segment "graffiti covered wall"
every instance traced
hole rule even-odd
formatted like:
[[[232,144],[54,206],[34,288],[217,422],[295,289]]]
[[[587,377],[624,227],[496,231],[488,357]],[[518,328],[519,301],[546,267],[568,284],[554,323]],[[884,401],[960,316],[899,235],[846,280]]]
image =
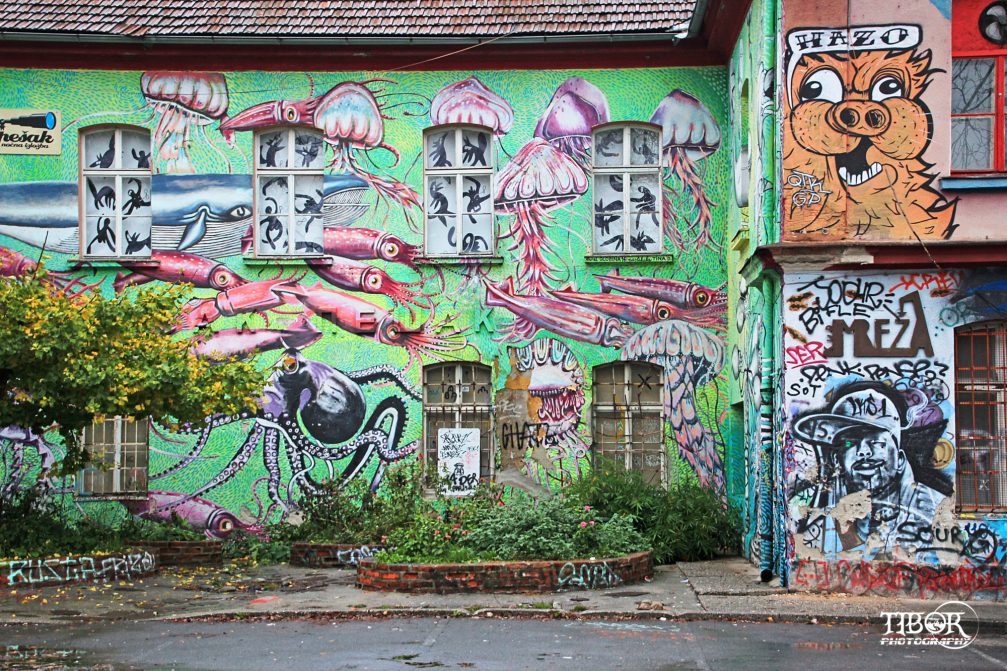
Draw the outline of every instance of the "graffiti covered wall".
[[[974,272],[878,272],[856,276],[838,272],[797,273],[786,278],[784,335],[786,435],[784,453],[794,584],[865,592],[902,591],[909,593],[967,592],[1004,598],[1003,563],[1007,553],[1003,520],[958,510],[957,503],[972,501],[994,482],[968,461],[977,455],[971,444],[960,446],[958,436],[970,437],[985,428],[975,424],[978,412],[956,415],[956,403],[968,409],[977,401],[955,389],[956,326],[1002,317],[999,305],[988,300],[1002,280]],[[977,492],[955,491],[971,482]],[[955,468],[966,468],[958,479]]]
[[[731,176],[725,151],[720,151],[720,127],[726,127],[726,74],[720,67],[592,71],[372,73],[2,71],[0,95],[11,108],[58,108],[63,119],[61,156],[8,158],[0,167],[0,236],[6,276],[16,274],[22,260],[43,254],[62,283],[86,273],[95,291],[114,292],[150,282],[190,282],[194,297],[180,316],[178,337],[191,338],[198,353],[212,360],[228,354],[255,361],[269,381],[260,410],[175,433],[155,424],[151,435],[149,500],[132,506],[78,500],[85,513],[165,519],[178,515],[218,537],[285,518],[326,480],[364,478],[379,490],[387,467],[423,454],[423,367],[443,361],[472,361],[490,365],[497,427],[496,468],[506,485],[551,492],[590,467],[592,368],[618,360],[645,360],[662,368],[669,477],[697,476],[711,486],[724,487],[724,453],[735,445],[734,425],[726,411],[729,390],[723,339],[727,318],[724,204]],[[99,166],[116,153],[153,173],[149,183],[124,181],[118,203],[151,220],[149,238],[134,234],[117,243],[98,214],[83,236],[84,251],[116,248],[156,259],[156,265],[116,257],[78,271],[78,132],[99,124],[127,124],[150,131],[151,149],[107,141],[83,147],[85,168]],[[612,224],[611,203],[593,203],[591,127],[609,121],[652,122],[663,131],[661,146],[633,145],[662,163],[663,185],[639,185],[625,207],[642,227],[628,243],[661,253],[626,257],[618,244],[591,255],[596,230]],[[424,144],[424,129],[440,123],[478,123],[489,131],[466,137],[456,156],[496,169],[492,183],[472,178],[456,201],[424,174],[424,165],[441,163],[444,145]],[[7,428],[4,433],[0,489],[8,495],[48,474],[61,449],[44,438]],[[287,239],[276,204],[292,194],[276,180],[253,184],[252,172],[284,163],[324,167],[324,175],[292,195],[298,225]],[[475,231],[465,245],[495,244],[495,255],[463,262],[428,258],[432,245],[464,236],[446,223],[455,203],[462,203]],[[325,252],[326,260],[273,262],[250,259],[252,239],[262,249]],[[110,187],[87,178],[79,196],[88,215],[116,199]],[[253,149],[253,132],[285,124],[321,135],[269,134]],[[702,148],[683,131],[687,123],[703,127]],[[424,210],[441,237],[424,236]],[[52,490],[70,496],[69,483],[51,481]],[[495,212],[481,210],[492,190]],[[617,197],[624,185],[616,180],[607,186]]]

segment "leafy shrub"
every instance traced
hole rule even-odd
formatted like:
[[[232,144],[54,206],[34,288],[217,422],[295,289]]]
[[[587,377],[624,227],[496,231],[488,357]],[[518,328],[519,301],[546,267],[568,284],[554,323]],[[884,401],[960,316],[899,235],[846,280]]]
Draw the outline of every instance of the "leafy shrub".
[[[195,528],[180,518],[177,514],[173,514],[170,520],[166,522],[159,522],[129,517],[118,529],[118,536],[127,541],[195,541],[207,540],[205,533]]]
[[[122,549],[124,545],[121,538],[113,528],[98,523],[88,518],[80,518],[71,524],[69,505],[63,498],[56,499],[35,488],[18,491],[13,497],[5,498],[0,497],[0,557],[48,556],[58,554],[84,554],[98,550],[111,551]]]
[[[605,514],[630,516],[635,527],[653,548],[655,563],[668,563],[681,560],[709,559],[718,555],[737,552],[740,544],[740,525],[738,513],[725,505],[717,494],[703,487],[693,478],[686,478],[672,484],[667,491],[660,487],[647,485],[640,474],[611,461],[599,460],[594,470],[567,490],[569,495]]]
[[[297,528],[287,524],[269,525],[260,536],[240,529],[235,530],[223,543],[222,552],[225,560],[249,560],[256,564],[273,564],[288,563],[290,559],[292,540],[300,540],[291,536],[296,536]]]

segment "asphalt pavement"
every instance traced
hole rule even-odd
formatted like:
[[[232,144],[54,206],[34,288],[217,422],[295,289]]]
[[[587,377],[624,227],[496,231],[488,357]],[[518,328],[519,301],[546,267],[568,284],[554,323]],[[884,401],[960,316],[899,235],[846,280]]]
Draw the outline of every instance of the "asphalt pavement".
[[[232,564],[221,568],[167,569],[142,580],[84,585],[0,588],[0,624],[52,624],[76,622],[168,620],[288,619],[319,616],[345,618],[388,616],[511,618],[522,617],[639,620],[723,620],[727,621],[860,624],[884,622],[883,612],[902,611],[931,612],[940,601],[788,591],[759,581],[758,569],[739,557],[706,562],[681,563],[656,567],[652,581],[599,590],[576,590],[548,593],[424,595],[364,591],[354,587],[354,569],[308,569],[285,565],[255,566]],[[1007,604],[979,601],[970,602],[984,631],[1007,633]]]

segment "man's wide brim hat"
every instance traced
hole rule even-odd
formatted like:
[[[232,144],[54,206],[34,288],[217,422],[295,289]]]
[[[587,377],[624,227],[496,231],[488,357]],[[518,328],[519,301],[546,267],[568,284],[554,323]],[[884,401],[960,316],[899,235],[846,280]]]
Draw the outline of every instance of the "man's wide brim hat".
[[[865,388],[837,395],[822,412],[808,414],[798,418],[794,423],[793,430],[797,437],[807,442],[827,444],[832,443],[838,434],[852,428],[870,428],[888,431],[898,438],[903,430],[910,427],[893,395],[895,392],[887,393],[876,388]]]

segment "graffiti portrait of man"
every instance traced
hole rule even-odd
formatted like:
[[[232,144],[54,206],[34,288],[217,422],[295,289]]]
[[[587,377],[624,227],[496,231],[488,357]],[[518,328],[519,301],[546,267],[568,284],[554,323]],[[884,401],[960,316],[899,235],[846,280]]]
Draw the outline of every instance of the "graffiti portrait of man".
[[[931,525],[937,504],[944,497],[937,491],[917,480],[903,444],[912,424],[909,407],[900,393],[881,383],[865,382],[851,384],[841,389],[825,409],[804,415],[795,421],[793,432],[801,440],[820,446],[824,467],[822,475],[826,489],[823,501],[827,519],[844,498],[862,491],[869,492],[870,513],[861,517],[827,520],[822,550],[834,552],[857,550],[870,551],[872,555],[888,554],[898,542],[899,534]]]
[[[923,31],[916,25],[886,25],[828,29],[799,29],[788,34],[788,70],[784,122],[784,202],[787,214],[786,233],[814,240],[857,238],[888,239],[947,238],[952,235],[956,201],[947,201],[934,187],[923,155],[932,138],[931,114],[922,97],[934,72],[929,51],[918,50]]]

